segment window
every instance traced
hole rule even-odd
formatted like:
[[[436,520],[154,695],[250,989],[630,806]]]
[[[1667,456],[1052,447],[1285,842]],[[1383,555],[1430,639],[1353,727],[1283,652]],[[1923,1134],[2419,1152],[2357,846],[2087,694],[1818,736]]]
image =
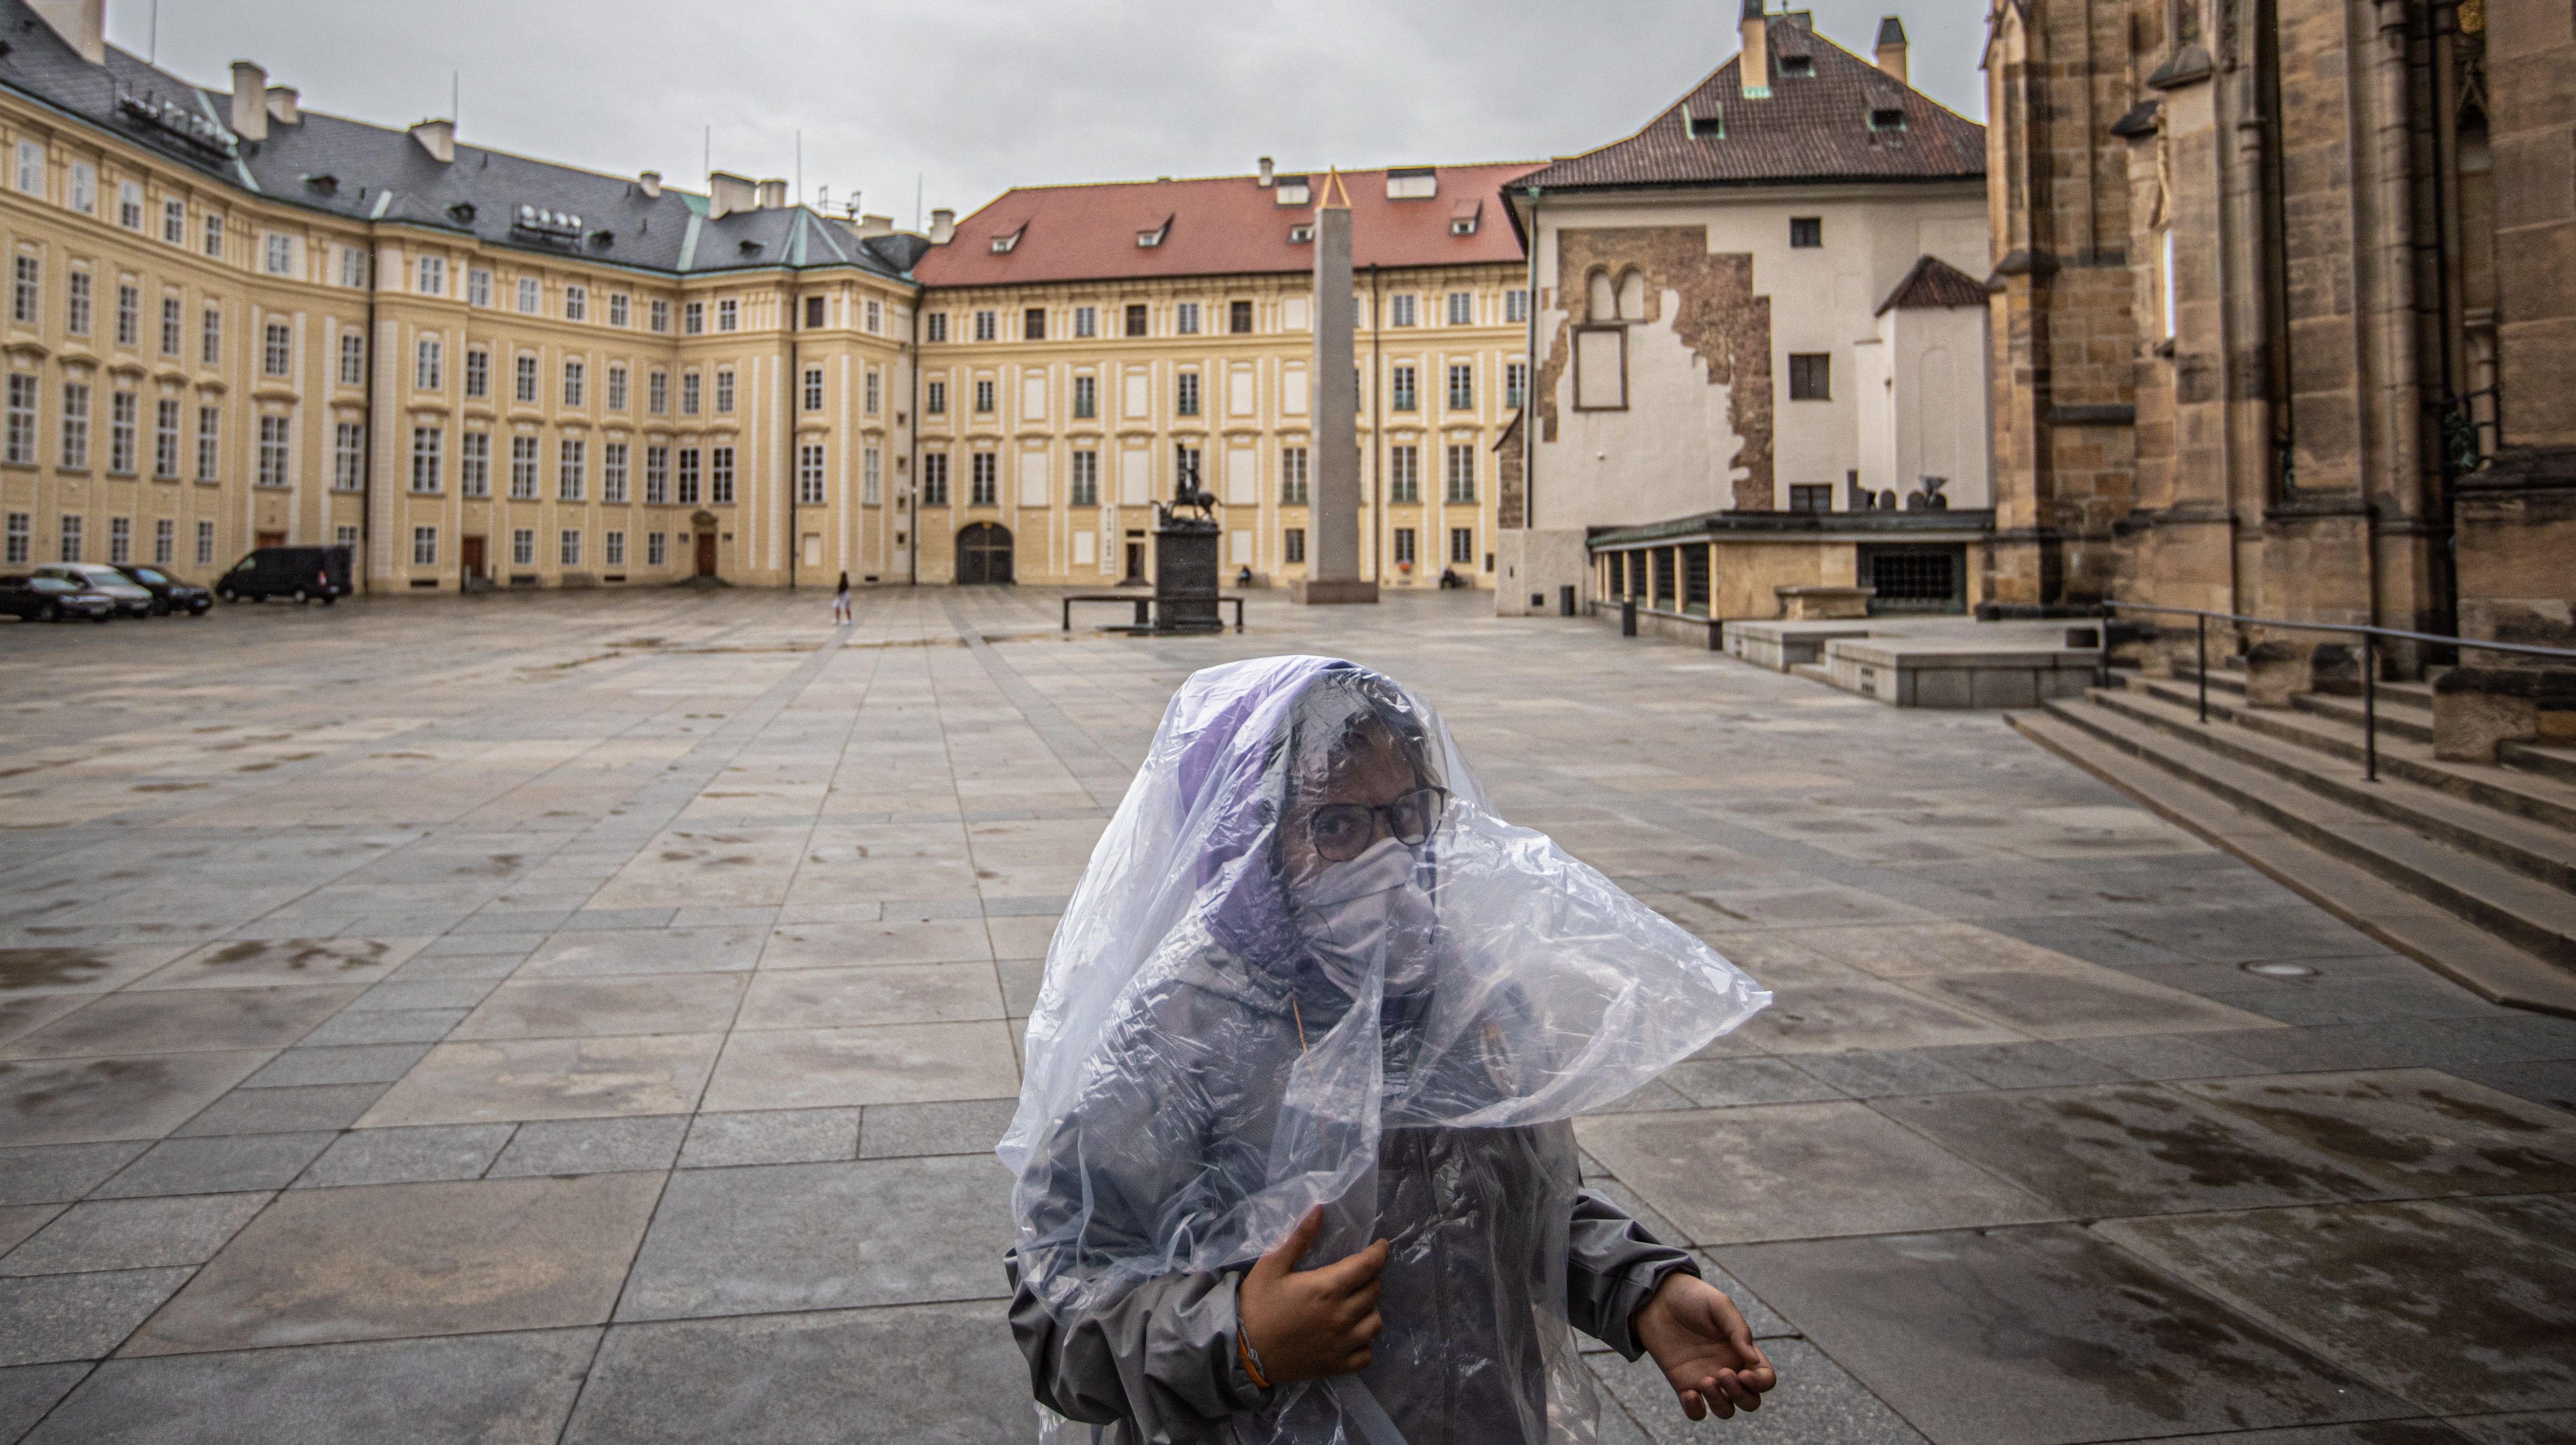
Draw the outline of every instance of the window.
[[[131,521],[128,517],[110,518],[109,563],[121,565],[131,562]]]
[[[1409,565],[1416,561],[1416,533],[1414,528],[1395,528],[1393,532],[1393,560],[1400,565]]]
[[[628,503],[629,497],[629,444],[624,442],[604,442],[602,448],[602,480],[601,499],[603,503],[615,505]]]
[[[883,310],[881,299],[871,298],[864,303],[864,326],[867,331],[873,334],[882,332]]]
[[[1069,481],[1069,503],[1077,508],[1098,506],[1098,452],[1090,450],[1077,450],[1071,454],[1071,469]]]
[[[648,412],[654,415],[667,415],[669,408],[669,377],[667,372],[657,369],[650,373],[648,379]]]
[[[709,449],[708,464],[708,499],[711,504],[730,504],[734,502],[735,464],[735,449],[729,445]]]
[[[203,313],[201,331],[201,363],[210,367],[220,365],[222,345],[222,314],[219,306],[209,304]]]
[[[273,275],[292,275],[294,258],[293,238],[283,234],[271,233],[264,238],[263,255],[264,270]]]
[[[261,416],[259,420],[257,470],[256,484],[263,487],[284,487],[289,484],[288,467],[289,419],[281,416]]]
[[[18,190],[28,195],[44,196],[46,188],[46,162],[43,148],[38,142],[22,139],[17,143],[16,152],[15,183]]]
[[[1392,503],[1418,503],[1420,499],[1420,450],[1417,445],[1393,445],[1389,452],[1388,481],[1388,500]]]
[[[667,445],[653,444],[646,447],[644,487],[644,502],[648,505],[667,505],[669,501],[669,472],[670,450]]]
[[[1447,294],[1446,303],[1447,308],[1446,321],[1449,326],[1465,326],[1473,324],[1473,293],[1461,291],[1454,291]]]
[[[465,356],[464,393],[470,399],[487,399],[490,392],[490,359],[488,350],[473,347]]]
[[[290,325],[283,322],[270,322],[265,325],[262,371],[264,375],[272,377],[286,377],[291,371],[292,333]]]
[[[202,232],[202,251],[207,257],[220,260],[223,256],[225,236],[225,220],[221,215],[210,213],[203,217]]]
[[[1072,382],[1072,414],[1075,419],[1094,419],[1097,412],[1097,377],[1089,375],[1077,375]]]
[[[1789,488],[1789,511],[1804,513],[1819,513],[1831,511],[1832,488],[1830,484],[1792,484]]]
[[[139,289],[131,285],[120,285],[118,289],[115,328],[116,344],[123,348],[137,345],[139,330]]]
[[[1515,324],[1527,322],[1529,313],[1529,291],[1522,288],[1514,288],[1505,291],[1505,322]]]
[[[182,343],[182,301],[177,295],[163,298],[161,313],[161,354],[169,356],[178,356]]]
[[[882,376],[876,368],[869,368],[865,373],[863,389],[864,414],[874,417],[880,413],[881,406]]]
[[[531,568],[534,564],[534,529],[520,528],[512,531],[512,565]]]
[[[948,316],[943,313],[930,313],[925,318],[925,339],[929,342],[944,342],[948,340]]]
[[[509,494],[513,500],[535,500],[538,495],[538,437],[524,435],[511,437],[511,468]]]
[[[973,384],[973,394],[974,410],[980,414],[989,414],[996,410],[996,393],[994,381],[987,379],[977,379]]]
[[[586,381],[585,363],[577,358],[563,362],[561,388],[562,406],[566,408],[578,408],[585,405]]]
[[[819,444],[807,443],[799,446],[797,466],[797,503],[802,506],[818,506],[824,503],[825,469],[825,448]]]
[[[1046,339],[1047,321],[1047,311],[1040,307],[1025,308],[1023,323],[1023,339],[1029,341],[1042,341]]]
[[[666,533],[656,531],[647,534],[646,562],[648,566],[658,567],[666,564],[667,552]]]
[[[1794,248],[1816,248],[1822,246],[1820,217],[1791,217],[1789,223],[1789,244]]]
[[[62,414],[58,466],[68,470],[84,470],[89,466],[90,386],[84,383],[66,382],[62,389]]]
[[[165,567],[175,562],[175,522],[170,519],[164,518],[154,521],[153,563]]]
[[[443,470],[442,460],[443,430],[435,427],[415,427],[412,432],[410,490],[415,493],[435,493],[441,489]]]
[[[368,270],[368,258],[366,252],[358,248],[343,246],[338,251],[340,263],[340,283],[344,288],[363,289],[367,286]]]
[[[1528,370],[1525,362],[1514,361],[1506,364],[1503,406],[1507,409],[1517,409],[1525,403]]]
[[[924,413],[931,415],[944,415],[947,410],[947,383],[943,380],[933,380],[926,383]]]
[[[1281,483],[1280,504],[1285,505],[1306,505],[1309,501],[1309,468],[1308,449],[1300,444],[1282,447],[1280,469]]]
[[[536,314],[540,306],[540,283],[536,277],[523,277],[518,280],[516,288],[516,310],[523,314]]]
[[[669,329],[669,300],[656,298],[650,301],[648,311],[648,324],[651,331],[657,333],[667,333]]]
[[[805,411],[820,411],[824,408],[825,374],[823,367],[813,366],[805,369],[803,379],[802,406]]]
[[[5,457],[11,463],[30,464],[35,463],[38,378],[30,374],[12,373],[8,378],[7,389],[8,401]]]
[[[93,164],[83,161],[74,161],[69,168],[68,205],[82,214],[95,214],[97,197],[97,171]]]
[[[532,404],[537,401],[537,357],[531,353],[523,353],[514,358],[514,400],[519,403]]]
[[[12,303],[12,321],[32,326],[38,323],[41,300],[41,263],[35,256],[19,255],[14,263]]]
[[[586,320],[587,302],[587,290],[585,286],[569,283],[564,289],[564,320],[577,322]]]
[[[215,540],[215,525],[210,521],[200,521],[196,524],[195,539],[195,563],[200,566],[208,566],[213,564]]]
[[[0,553],[0,558],[13,565],[23,565],[30,562],[32,514],[12,511],[6,515],[6,534],[5,553]]]
[[[161,398],[156,404],[155,464],[153,473],[157,478],[175,480],[179,474],[179,455],[181,402],[172,398]]]
[[[1452,504],[1473,504],[1476,500],[1476,470],[1477,448],[1474,444],[1453,444],[1445,447],[1445,502]]]
[[[177,246],[185,244],[185,202],[177,198],[168,198],[163,202],[162,239],[166,244]]]
[[[1302,564],[1306,559],[1306,533],[1303,527],[1284,528],[1281,537],[1281,556],[1284,564]]]
[[[411,529],[412,543],[412,564],[416,567],[433,567],[437,565],[437,530],[435,526],[417,525]]]
[[[717,332],[728,333],[739,330],[739,300],[727,298],[719,300],[717,304]]]
[[[621,530],[604,533],[603,564],[612,567],[623,567],[626,561],[626,534]]]
[[[1388,324],[1393,327],[1411,327],[1417,324],[1416,305],[1417,298],[1411,294],[1399,294],[1388,297]]]
[[[1417,369],[1410,364],[1400,364],[1391,368],[1391,410],[1409,412],[1418,410]]]
[[[1474,537],[1473,528],[1450,528],[1449,562],[1454,565],[1473,566],[1475,554],[1473,545]]]
[[[418,259],[416,272],[417,290],[423,295],[444,296],[446,289],[446,264],[443,258],[435,256],[423,256]]]
[[[970,457],[970,506],[995,506],[998,500],[997,457],[992,452],[977,452]]]
[[[1789,356],[1789,395],[1791,400],[1830,400],[1830,353],[1794,353]]]
[[[471,269],[468,274],[468,301],[471,306],[489,308],[493,303],[493,274],[489,269]]]
[[[365,338],[355,330],[341,334],[338,379],[342,386],[358,386],[364,383]]]
[[[1131,338],[1149,336],[1149,312],[1146,304],[1135,303],[1125,306],[1124,334]]]
[[[683,505],[692,505],[701,501],[701,452],[696,448],[683,448],[678,451],[677,485],[677,502]]]
[[[1177,334],[1187,335],[1198,334],[1200,330],[1200,305],[1196,302],[1181,302],[1175,308],[1175,330]]]
[[[466,497],[487,497],[490,492],[490,455],[491,437],[488,432],[468,431],[460,436],[459,494]]]
[[[704,301],[694,301],[685,302],[683,310],[683,334],[692,335],[703,334],[705,327]]]
[[[878,448],[872,446],[862,449],[862,503],[867,506],[879,506],[881,499],[881,454]]]
[[[92,308],[91,277],[87,272],[75,268],[69,274],[67,286],[66,328],[72,335],[85,336],[90,333]]]
[[[60,518],[59,543],[59,560],[68,563],[81,561],[84,519],[77,515],[65,515]]]
[[[930,453],[921,457],[921,504],[925,506],[946,507],[949,501],[948,475],[949,471],[949,457],[943,453]]]
[[[1197,416],[1201,414],[1200,377],[1197,372],[1181,372],[1176,379],[1176,414],[1180,416]]]
[[[202,483],[213,483],[219,481],[219,467],[222,413],[219,407],[202,404],[198,409],[196,447],[196,479]]]
[[[1472,364],[1455,362],[1447,368],[1447,408],[1454,411],[1472,411],[1476,406]]]
[[[1251,334],[1254,329],[1254,304],[1248,300],[1236,300],[1229,303],[1229,334]]]
[[[586,484],[586,441],[581,438],[562,438],[559,443],[558,466],[558,501],[577,502],[585,500]]]
[[[972,314],[972,339],[979,342],[991,341],[996,338],[997,330],[996,312],[990,310],[979,310]]]
[[[583,548],[583,534],[577,529],[562,529],[559,538],[559,558],[561,566],[574,567],[581,564]]]
[[[128,230],[142,230],[144,222],[143,192],[140,185],[133,181],[122,181],[119,188],[118,224]]]
[[[416,344],[414,389],[434,391],[443,387],[443,346],[440,337],[422,336]]]
[[[1074,335],[1078,338],[1094,338],[1097,334],[1098,312],[1095,306],[1079,306],[1074,309]]]
[[[625,411],[628,405],[628,370],[623,364],[612,364],[607,370],[606,407],[612,411]]]
[[[132,475],[136,469],[139,398],[133,391],[119,390],[111,393],[111,420],[108,471],[116,475]]]
[[[714,411],[718,414],[729,414],[734,411],[735,395],[735,374],[730,368],[717,370],[714,377]]]

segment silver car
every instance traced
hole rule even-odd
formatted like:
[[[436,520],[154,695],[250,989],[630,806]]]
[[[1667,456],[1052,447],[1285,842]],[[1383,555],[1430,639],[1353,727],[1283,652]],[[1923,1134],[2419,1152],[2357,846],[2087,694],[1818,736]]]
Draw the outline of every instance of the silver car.
[[[141,618],[151,615],[156,602],[150,591],[136,584],[112,567],[104,564],[71,562],[41,565],[33,569],[33,576],[52,577],[77,584],[89,591],[108,598],[115,603],[117,615]]]

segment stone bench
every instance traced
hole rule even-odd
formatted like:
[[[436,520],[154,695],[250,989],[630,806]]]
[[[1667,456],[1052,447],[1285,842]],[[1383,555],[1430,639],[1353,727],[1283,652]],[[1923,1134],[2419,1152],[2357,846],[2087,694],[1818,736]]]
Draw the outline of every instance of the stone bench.
[[[2080,697],[2095,678],[2102,656],[2100,647],[2081,648],[2040,640],[2020,642],[2005,639],[1873,637],[1826,642],[1824,667],[1835,686],[1900,707],[1973,708],[2029,708],[2054,699]]]
[[[1875,588],[1863,586],[1781,585],[1773,589],[1782,606],[1781,620],[1794,622],[1863,619],[1869,615],[1869,604],[1875,596]]]
[[[1835,640],[1867,637],[1871,631],[1866,621],[1763,621],[1728,621],[1724,628],[1724,651],[1737,658],[1782,673],[1798,665],[1822,662],[1824,645]]]

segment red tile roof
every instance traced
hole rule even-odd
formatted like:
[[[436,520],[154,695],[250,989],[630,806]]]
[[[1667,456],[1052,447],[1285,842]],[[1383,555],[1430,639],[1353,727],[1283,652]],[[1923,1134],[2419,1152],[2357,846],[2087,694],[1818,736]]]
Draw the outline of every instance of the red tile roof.
[[[953,287],[1312,271],[1312,247],[1289,241],[1290,227],[1312,223],[1313,204],[1284,206],[1251,175],[1147,182],[1015,188],[958,222],[952,243],[931,249],[912,273],[926,287]],[[1503,185],[1538,168],[1533,162],[1436,167],[1437,195],[1426,199],[1389,200],[1384,170],[1343,172],[1352,202],[1354,268],[1520,262],[1524,254],[1499,198]],[[1466,215],[1477,221],[1470,235],[1452,235],[1452,221]],[[1167,225],[1159,246],[1139,246],[1138,235]],[[1018,234],[1008,252],[993,251],[993,238]],[[1325,173],[1309,178],[1319,200]]]
[[[1978,179],[1985,175],[1985,130],[1814,32],[1803,14],[1769,17],[1770,95],[1749,100],[1740,93],[1740,53],[1635,135],[1599,149],[1559,161],[1528,178],[1548,190],[1830,181]],[[1902,109],[1902,129],[1872,128],[1872,111]],[[1722,124],[1722,136],[1692,136],[1685,127],[1687,118]],[[1783,74],[1783,61],[1806,56],[1812,75]]]
[[[1873,314],[1882,314],[1891,309],[1921,309],[1984,306],[1989,302],[1987,285],[1928,253],[1918,259]]]

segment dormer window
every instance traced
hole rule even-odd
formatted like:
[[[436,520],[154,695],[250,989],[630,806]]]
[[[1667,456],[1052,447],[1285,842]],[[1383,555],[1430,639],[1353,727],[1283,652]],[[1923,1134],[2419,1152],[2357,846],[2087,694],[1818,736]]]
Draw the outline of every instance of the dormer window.
[[[1021,229],[1013,232],[993,235],[990,239],[990,250],[992,254],[1008,254],[1014,249],[1022,234]]]
[[[1868,113],[1868,125],[1872,131],[1896,131],[1906,129],[1906,112],[1900,107],[1873,107]]]
[[[1780,72],[1785,78],[1811,78],[1814,73],[1812,57],[1803,55],[1784,55],[1779,60]]]
[[[1415,168],[1391,169],[1387,172],[1386,195],[1391,200],[1435,198],[1437,194],[1437,177],[1435,168],[1419,167]]]
[[[1695,108],[1686,105],[1683,110],[1684,129],[1687,136],[1694,139],[1721,139],[1724,135],[1722,104],[1711,102],[1708,114],[1701,114]]]
[[[1289,243],[1293,245],[1310,244],[1313,240],[1313,228],[1311,224],[1301,224],[1290,227],[1288,234]]]
[[[1138,231],[1137,236],[1137,244],[1139,248],[1155,248],[1160,246],[1166,238],[1171,221],[1167,216],[1165,221],[1156,227]]]
[[[1473,200],[1462,200],[1454,207],[1450,224],[1450,235],[1464,237],[1476,234],[1480,222],[1481,202]]]
[[[1280,206],[1293,206],[1310,204],[1311,190],[1308,177],[1280,177],[1275,184],[1274,203]]]

